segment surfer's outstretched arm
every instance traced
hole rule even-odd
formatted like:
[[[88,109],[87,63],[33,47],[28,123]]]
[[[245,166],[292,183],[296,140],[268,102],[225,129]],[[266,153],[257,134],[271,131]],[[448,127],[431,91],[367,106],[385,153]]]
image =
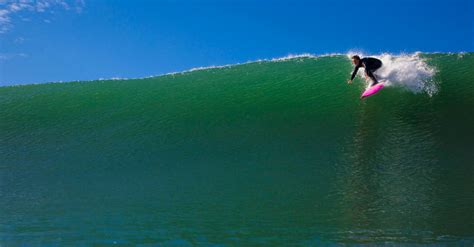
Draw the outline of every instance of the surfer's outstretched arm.
[[[351,80],[352,81],[356,75],[360,67],[361,66],[355,66],[355,67],[352,73],[350,81]]]
[[[348,80],[348,84],[349,82],[350,84],[356,75],[358,71],[358,70],[360,67],[358,64],[356,67],[355,65],[354,71],[352,73],[350,80]]]

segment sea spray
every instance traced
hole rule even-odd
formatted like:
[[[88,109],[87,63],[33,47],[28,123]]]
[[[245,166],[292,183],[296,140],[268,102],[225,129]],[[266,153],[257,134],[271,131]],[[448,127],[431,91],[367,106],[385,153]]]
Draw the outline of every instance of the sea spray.
[[[431,96],[438,92],[438,84],[432,79],[437,70],[428,64],[425,58],[420,57],[419,53],[413,54],[404,54],[396,56],[389,54],[382,54],[379,58],[383,61],[383,65],[376,74],[388,81],[387,86],[399,86],[404,87],[415,93],[424,92]]]

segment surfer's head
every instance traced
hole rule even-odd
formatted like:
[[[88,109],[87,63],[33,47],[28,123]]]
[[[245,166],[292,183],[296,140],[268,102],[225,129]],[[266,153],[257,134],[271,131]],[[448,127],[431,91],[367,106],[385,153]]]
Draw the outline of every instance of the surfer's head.
[[[354,65],[358,65],[361,59],[360,58],[358,55],[355,55],[351,57],[352,61],[352,62]]]

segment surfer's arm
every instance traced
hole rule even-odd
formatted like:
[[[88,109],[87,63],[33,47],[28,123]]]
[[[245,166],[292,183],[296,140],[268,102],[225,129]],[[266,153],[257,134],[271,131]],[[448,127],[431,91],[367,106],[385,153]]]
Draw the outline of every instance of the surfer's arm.
[[[354,71],[352,73],[350,81],[352,81],[356,75],[360,66],[356,66],[354,69]]]

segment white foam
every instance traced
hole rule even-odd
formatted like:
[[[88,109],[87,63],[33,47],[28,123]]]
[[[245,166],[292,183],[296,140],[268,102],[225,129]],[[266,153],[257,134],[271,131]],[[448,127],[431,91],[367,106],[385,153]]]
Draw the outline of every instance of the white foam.
[[[417,53],[394,55],[390,54],[372,55],[369,56],[377,58],[382,61],[383,65],[380,69],[374,72],[378,79],[385,80],[385,85],[388,86],[403,87],[414,93],[424,92],[431,96],[437,93],[438,89],[438,84],[433,79],[433,77],[436,73],[436,69],[433,67],[427,64],[426,60],[420,56],[421,52],[415,52]],[[364,73],[359,71],[359,76],[363,77]],[[361,57],[367,56],[359,53]],[[353,54],[348,54],[349,58]]]
[[[345,54],[339,53],[332,53],[322,54],[318,55],[310,53],[303,53],[301,54],[290,54],[286,56],[282,57],[274,58],[270,59],[256,60],[259,61],[270,61],[272,62],[285,61],[302,58],[316,58],[327,57],[342,56]]]
[[[314,54],[308,53],[303,53],[301,54],[290,54],[286,56],[282,57],[274,58],[270,59],[258,60],[259,61],[271,61],[273,62],[284,61],[301,58],[316,58],[319,56]]]

